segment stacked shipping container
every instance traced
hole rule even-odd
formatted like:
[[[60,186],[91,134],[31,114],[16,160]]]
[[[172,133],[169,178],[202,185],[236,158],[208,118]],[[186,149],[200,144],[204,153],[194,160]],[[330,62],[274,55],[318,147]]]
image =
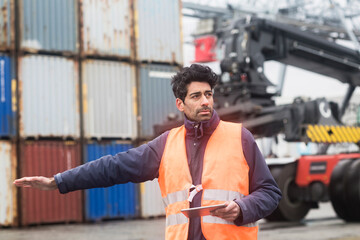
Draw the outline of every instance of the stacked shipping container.
[[[138,202],[138,190],[137,185],[131,183],[127,183],[105,188],[101,188],[86,190],[86,220],[95,220],[109,218],[132,218],[138,216],[139,209]],[[106,155],[115,155],[116,153],[125,151],[133,147],[131,144],[113,141],[100,142],[102,143],[94,142],[89,142],[85,148],[85,162],[89,162]]]
[[[83,91],[84,134],[86,138],[106,138],[135,139],[137,134],[136,119],[136,98],[135,75],[135,70],[133,65],[127,63],[101,60],[86,60],[82,62]]]
[[[15,187],[12,183],[16,178],[16,169],[17,165],[16,156],[16,145],[8,141],[0,141],[0,225],[7,226],[16,225],[17,212],[16,193],[17,192]]]
[[[78,191],[63,195],[61,195],[56,191],[43,191],[35,189],[21,188],[21,221],[22,225],[45,223],[64,222],[78,222],[82,221],[82,201],[81,192]],[[80,146],[78,143],[71,141],[64,142],[60,141],[25,141],[20,144],[21,155],[20,153],[21,176],[50,176],[77,166],[81,164],[80,151]]]
[[[50,1],[38,0],[19,0],[20,28],[20,49],[32,52],[36,51],[58,53],[60,54],[69,53],[73,54],[77,52],[78,48],[77,11],[77,0],[54,0]]]
[[[132,57],[131,34],[132,29],[131,26],[132,21],[131,2],[130,0],[120,0],[94,1],[85,0],[81,1],[82,23],[82,38],[83,54],[89,56],[102,56],[107,57],[111,56],[127,58]]]
[[[6,197],[0,193],[0,225],[16,225],[17,213],[20,212],[19,218],[22,225],[57,222],[82,221],[82,210],[84,205],[86,221],[107,218],[131,218],[139,216],[147,217],[164,215],[161,198],[156,180],[142,184],[140,193],[140,186],[130,183],[103,189],[94,189],[86,191],[85,205],[79,191],[64,196],[55,192],[44,192],[26,189],[20,190],[20,200],[15,199],[15,189],[11,186],[16,170],[16,162],[19,162],[20,176],[35,175],[51,176],[57,173],[108,154],[112,154],[129,149],[136,139],[149,140],[153,137],[153,125],[166,120],[167,115],[176,112],[175,100],[171,93],[170,80],[182,62],[180,14],[180,1],[154,0],[116,0],[102,1],[80,0],[56,0],[52,1],[36,0],[0,0],[0,26],[2,30],[0,37],[0,90],[0,138],[6,139],[1,143],[0,163],[7,172],[0,172],[0,178],[4,184],[0,186]],[[15,39],[20,45],[15,48]],[[16,209],[16,200],[20,208]],[[19,119],[15,118],[18,110]],[[16,155],[16,148],[20,149]],[[140,212],[139,205],[143,208]]]
[[[171,1],[167,0],[134,0],[135,16],[135,32],[137,59],[141,62],[150,62],[173,63],[182,64],[182,59],[181,24],[181,4],[179,0],[175,0]]]
[[[93,1],[86,0],[81,3],[82,21],[82,55],[86,57],[82,62],[82,82],[84,141],[84,161],[89,162],[106,155],[124,151],[132,147],[130,142],[120,144],[115,142],[110,142],[103,139],[122,140],[130,141],[136,139],[137,133],[136,110],[136,90],[135,67],[132,63],[134,54],[131,44],[132,15],[131,8],[131,1],[127,0]],[[86,190],[85,207],[85,214],[86,220],[94,220],[114,218],[129,218],[138,216],[138,186],[131,183],[104,188]],[[98,140],[87,143],[91,139]]]
[[[70,137],[75,139],[80,137],[79,108],[77,63],[73,60],[62,57],[55,56],[35,55],[27,55],[19,59],[19,78],[20,102],[20,136],[24,138],[31,137],[61,137],[63,138]]]
[[[16,104],[15,91],[16,85],[15,81],[12,81],[11,75],[11,59],[7,56],[0,56],[0,137],[14,137],[16,133],[16,118],[15,114],[16,108]]]
[[[13,0],[0,0],[0,8],[2,12],[1,11],[0,18],[0,49],[3,50],[10,50],[14,48],[15,46],[14,25],[14,4]]]
[[[171,77],[175,74],[178,69],[177,67],[157,64],[144,64],[139,67],[140,82],[139,80],[140,88],[140,102],[141,124],[140,137],[146,139],[151,139],[154,135],[153,126],[157,123],[159,124],[166,120],[169,114],[175,114],[179,113],[175,104],[175,98],[171,90]]]

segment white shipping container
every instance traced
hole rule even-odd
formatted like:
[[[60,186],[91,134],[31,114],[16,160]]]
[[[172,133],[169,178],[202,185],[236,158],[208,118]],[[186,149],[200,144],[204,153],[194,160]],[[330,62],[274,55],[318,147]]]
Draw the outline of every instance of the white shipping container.
[[[16,224],[15,221],[17,217],[16,187],[12,184],[16,177],[16,152],[15,145],[5,141],[0,141],[0,226],[10,226]]]
[[[155,180],[145,182],[140,184],[141,200],[141,217],[145,218],[152,217],[165,216],[165,209],[161,194],[160,188],[158,183],[158,179],[153,179]]]
[[[135,78],[135,70],[133,66],[127,63],[99,60],[87,60],[82,64],[83,92],[84,126],[84,134],[86,138],[113,138],[132,139],[136,137],[137,133],[137,127],[136,116],[137,114]]]
[[[180,0],[135,0],[134,9],[135,7],[135,32],[137,57],[138,61],[176,63],[183,64],[182,45],[181,12],[181,4]]]
[[[83,38],[83,50],[86,55],[110,55],[124,57],[130,57],[131,53],[131,13],[129,0],[116,0],[100,1],[82,0],[83,32],[82,30]]]
[[[73,137],[75,138],[80,136],[79,110],[78,91],[78,72],[77,62],[61,57],[35,55],[23,56],[19,61],[20,113],[20,133],[21,137]]]

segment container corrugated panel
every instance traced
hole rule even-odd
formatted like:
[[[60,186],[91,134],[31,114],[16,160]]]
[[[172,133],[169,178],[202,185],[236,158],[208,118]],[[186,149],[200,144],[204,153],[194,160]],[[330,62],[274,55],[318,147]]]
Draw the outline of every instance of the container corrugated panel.
[[[24,225],[61,222],[82,222],[82,195],[80,191],[77,191],[66,194],[60,194],[58,190],[52,191],[42,191],[37,189],[21,188],[21,224]],[[21,177],[28,176],[45,176],[50,177],[60,172],[76,167],[81,164],[80,155],[80,146],[78,143],[71,141],[64,142],[60,141],[26,141],[21,143],[20,150],[21,150],[20,167]]]
[[[82,0],[83,32],[82,30],[83,38],[83,53],[87,55],[109,55],[123,57],[130,57],[131,53],[131,21],[130,0],[116,0],[100,1]]]
[[[135,33],[137,48],[137,57],[139,61],[158,62],[173,62],[183,64],[182,47],[182,35],[180,19],[181,15],[181,4],[179,0],[175,0],[171,1],[167,0],[135,0]]]
[[[162,200],[160,188],[157,179],[153,179],[155,180],[145,182],[140,184],[141,200],[141,217],[145,218],[152,217],[165,216],[165,210],[163,200]]]
[[[0,17],[0,49],[12,49],[14,46],[14,34],[15,30],[13,26],[14,26],[13,1],[14,0],[0,0],[0,10],[1,8]]]
[[[14,79],[12,82],[11,75],[11,61],[9,57],[5,56],[0,56],[0,136],[15,136],[16,132],[16,113],[15,115],[16,107],[16,83]]]
[[[21,137],[71,137],[76,138],[80,136],[79,110],[78,87],[78,67],[77,62],[66,58],[50,56],[32,55],[20,58],[19,63],[19,85],[21,98],[20,103],[20,131]]]
[[[120,218],[133,218],[138,216],[139,209],[138,204],[138,186],[133,183],[127,183],[105,188],[90,189],[85,191],[86,201],[86,220],[91,221],[103,219]],[[85,151],[85,162],[89,162],[106,155],[115,155],[116,153],[125,151],[133,147],[131,144],[121,143],[114,141],[110,142],[100,142],[102,143],[95,142],[87,144]]]
[[[141,130],[140,134],[142,138],[150,138],[154,137],[154,132],[153,130],[154,124],[159,124],[165,122],[170,113],[181,115],[176,107],[175,100],[171,86],[171,78],[179,69],[175,67],[151,64],[152,65],[142,65],[140,68],[140,95],[141,101],[140,109],[141,115]]]
[[[111,61],[95,60],[86,60],[83,64],[82,72],[83,70],[83,87],[84,125],[85,138],[120,138],[124,139],[131,138],[135,138],[137,133],[136,130],[136,101],[135,72],[134,67],[129,64]]]
[[[21,40],[20,44],[22,49],[39,50],[54,52],[76,52],[78,49],[78,39],[77,0],[20,0],[20,16]]]
[[[16,167],[17,163],[16,158],[16,149],[15,144],[5,141],[0,141],[0,226],[12,226],[17,224],[16,222],[17,214],[16,187],[12,184],[16,177]]]

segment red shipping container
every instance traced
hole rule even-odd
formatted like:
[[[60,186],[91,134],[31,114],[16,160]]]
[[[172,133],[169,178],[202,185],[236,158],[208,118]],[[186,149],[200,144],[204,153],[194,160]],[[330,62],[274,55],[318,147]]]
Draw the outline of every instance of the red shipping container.
[[[46,223],[67,222],[80,222],[83,220],[82,213],[82,192],[78,191],[66,194],[60,194],[58,190],[50,191],[42,191],[37,189],[21,188],[21,224],[26,225]],[[21,158],[20,163],[21,173],[21,177],[28,176],[45,176],[50,177],[58,173],[77,166],[81,164],[80,153],[80,145],[72,141],[63,142],[59,141],[26,141],[21,143]]]
[[[214,53],[214,52],[216,45],[216,37],[214,36],[206,36],[204,37],[200,37],[196,39],[195,40],[195,62],[211,62],[216,61],[216,53]]]

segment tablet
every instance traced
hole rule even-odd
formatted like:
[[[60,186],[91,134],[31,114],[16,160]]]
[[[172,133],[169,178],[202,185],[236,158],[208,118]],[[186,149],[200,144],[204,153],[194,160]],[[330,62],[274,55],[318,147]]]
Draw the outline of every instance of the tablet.
[[[190,218],[202,216],[210,215],[210,211],[214,211],[213,210],[226,207],[227,206],[224,202],[224,204],[214,205],[199,207],[194,208],[182,209],[181,211],[186,217]]]

